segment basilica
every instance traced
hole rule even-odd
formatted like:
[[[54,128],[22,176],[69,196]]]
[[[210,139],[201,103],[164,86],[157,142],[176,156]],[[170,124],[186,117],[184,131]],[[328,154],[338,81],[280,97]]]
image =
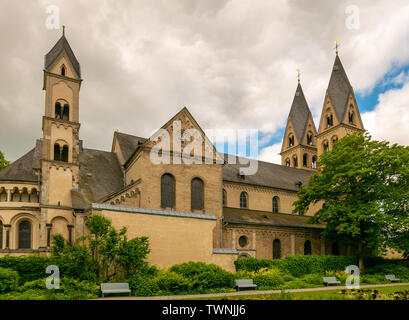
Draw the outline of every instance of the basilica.
[[[299,81],[290,110],[281,149],[281,165],[259,161],[256,174],[246,175],[241,173],[239,163],[231,163],[226,155],[218,152],[187,108],[183,108],[171,119],[164,119],[161,129],[173,134],[175,121],[179,123],[182,131],[194,129],[202,135],[202,150],[212,150],[214,156],[201,163],[188,164],[183,162],[152,163],[151,152],[158,142],[156,137],[141,137],[117,131],[113,133],[111,151],[86,149],[79,137],[80,125],[79,112],[82,81],[80,65],[64,34],[45,56],[43,88],[45,95],[44,113],[42,117],[43,136],[27,153],[0,172],[0,255],[49,254],[54,235],[62,234],[70,243],[87,234],[86,221],[93,214],[101,214],[110,219],[116,228],[127,227],[129,237],[148,236],[151,249],[148,262],[162,268],[186,261],[200,261],[217,264],[228,270],[233,270],[235,260],[247,257],[278,259],[290,254],[318,254],[352,255],[357,250],[354,245],[346,246],[321,239],[320,234],[325,226],[309,223],[309,217],[319,210],[319,205],[312,206],[304,215],[293,213],[293,203],[297,198],[297,191],[317,169],[319,156],[332,148],[334,142],[351,133],[364,129],[353,90],[337,52],[332,68],[328,86],[324,96],[320,123],[316,127]],[[177,152],[173,141],[167,151],[170,155]]]

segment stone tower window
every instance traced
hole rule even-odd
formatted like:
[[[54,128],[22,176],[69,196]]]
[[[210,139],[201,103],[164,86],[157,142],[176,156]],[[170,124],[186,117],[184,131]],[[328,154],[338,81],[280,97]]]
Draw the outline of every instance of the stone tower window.
[[[247,246],[248,242],[248,238],[245,236],[240,236],[239,240],[238,241],[241,248],[242,246],[242,248]]]
[[[21,249],[30,249],[31,247],[31,222],[27,220],[23,220],[25,221],[20,222],[18,226],[18,248]]]
[[[69,105],[67,104],[65,104],[62,111],[62,119],[68,121],[69,119]]]
[[[248,196],[246,192],[241,192],[240,197],[240,208],[244,208],[243,209],[247,208],[248,204],[247,202],[248,202],[247,200]]]
[[[272,209],[273,213],[278,213],[279,211],[279,199],[276,195],[274,198],[273,196],[272,205]]]
[[[8,201],[8,196],[6,191],[5,188],[1,188],[0,191],[1,189],[0,196],[0,202],[4,202]]]
[[[294,145],[294,137],[295,136],[291,135],[289,137],[289,147],[295,146]]]
[[[287,158],[285,161],[286,166],[289,167],[290,167],[290,159]]]
[[[354,115],[353,111],[350,111],[348,115],[349,124],[354,124]]]
[[[57,161],[68,162],[69,149],[67,145],[64,145],[63,148],[57,143],[54,146],[54,160]]]
[[[304,246],[304,255],[311,255],[312,253],[311,241],[310,240],[306,240],[308,241],[305,241]]]
[[[173,208],[175,205],[175,178],[170,174],[164,174],[161,179],[161,207],[164,208]]]
[[[308,163],[308,156],[309,155],[305,154],[303,156],[303,167],[307,167]]]
[[[293,159],[293,165],[294,167],[298,167],[298,160],[297,156],[294,156]]]
[[[62,111],[60,102],[56,102],[55,107],[55,118],[58,119],[62,119]]]
[[[309,133],[307,135],[307,143],[308,145],[312,145],[312,135],[313,134]]]
[[[329,145],[328,141],[325,141],[323,144],[323,148],[325,152],[328,151],[329,151]]]
[[[61,69],[61,75],[64,76],[66,75],[66,70],[64,64]]]
[[[280,259],[281,257],[281,243],[279,239],[275,239],[273,242],[273,253],[272,258],[275,259]]]
[[[329,115],[327,115],[327,128],[328,128],[333,126],[333,115],[331,114]]]
[[[63,107],[60,102],[56,102],[55,107],[55,118],[68,121],[69,119],[69,105],[65,103]]]
[[[317,157],[314,155],[312,158],[312,168],[316,169],[317,165]]]
[[[191,182],[191,209],[194,210],[192,209],[202,210],[204,206],[203,203],[203,192],[203,181],[199,178],[194,178]]]

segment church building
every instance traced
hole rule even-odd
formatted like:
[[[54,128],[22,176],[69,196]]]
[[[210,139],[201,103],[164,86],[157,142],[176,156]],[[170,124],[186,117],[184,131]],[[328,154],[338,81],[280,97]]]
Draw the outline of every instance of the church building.
[[[172,136],[179,123],[181,132],[194,129],[201,134],[201,150],[212,151],[213,156],[190,164],[172,159],[171,163],[154,164],[151,158],[152,151],[158,143],[157,136],[141,137],[114,131],[111,151],[87,149],[79,138],[80,124],[80,90],[83,82],[79,63],[64,34],[45,56],[43,88],[46,94],[42,124],[43,136],[30,151],[0,172],[0,255],[49,254],[54,235],[60,234],[72,242],[86,234],[86,220],[93,214],[101,214],[109,218],[115,228],[128,227],[128,237],[147,236],[150,242],[149,262],[163,268],[182,262],[199,261],[216,264],[233,271],[235,259],[248,257],[280,259],[290,254],[322,254],[353,255],[357,249],[353,246],[342,246],[335,242],[325,242],[319,237],[324,225],[307,223],[309,218],[320,208],[316,205],[303,215],[293,213],[293,204],[297,199],[297,191],[316,172],[319,156],[324,152],[331,149],[335,141],[353,132],[364,130],[354,92],[337,53],[324,100],[319,126],[315,126],[309,106],[299,82],[289,114],[281,149],[281,165],[259,161],[257,173],[243,176],[238,163],[231,163],[226,155],[218,152],[187,108],[183,108],[171,120],[163,119],[164,124],[160,129]],[[171,141],[167,154],[174,156],[186,141]]]

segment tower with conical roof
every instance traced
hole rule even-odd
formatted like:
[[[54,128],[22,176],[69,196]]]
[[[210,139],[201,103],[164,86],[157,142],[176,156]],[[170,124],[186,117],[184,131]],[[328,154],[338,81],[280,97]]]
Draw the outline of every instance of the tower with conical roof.
[[[50,230],[59,229],[58,223],[62,226],[69,226],[68,230],[62,229],[58,231],[70,238],[74,235],[71,234],[74,222],[71,193],[72,189],[78,188],[79,176],[79,131],[80,127],[79,118],[79,93],[82,82],[79,63],[74,54],[67,40],[63,28],[63,34],[53,48],[46,54],[45,59],[43,88],[45,92],[45,111],[42,123],[43,136],[42,143],[41,170],[41,195],[40,206],[41,210],[40,223],[40,248],[50,247]]]
[[[317,132],[315,126],[311,113],[303,92],[301,85],[299,80],[297,87],[287,122],[281,150],[282,165],[312,170],[316,170],[317,159],[316,136]]]
[[[364,129],[354,92],[340,59],[337,51],[328,87],[326,93],[317,134],[317,144],[318,156],[324,152],[332,149],[334,143],[339,139],[353,132],[360,131],[364,131]]]

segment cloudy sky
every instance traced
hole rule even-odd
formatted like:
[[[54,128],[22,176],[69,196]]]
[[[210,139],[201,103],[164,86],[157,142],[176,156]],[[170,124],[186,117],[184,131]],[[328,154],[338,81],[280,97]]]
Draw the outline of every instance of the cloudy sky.
[[[340,56],[355,91],[365,126],[375,138],[409,145],[409,2],[405,0],[328,1],[286,0],[128,0],[46,1],[0,0],[0,148],[8,160],[15,160],[33,147],[36,139],[42,137],[41,124],[44,107],[44,94],[42,84],[44,56],[61,36],[61,29],[48,29],[45,24],[50,15],[46,10],[52,4],[60,9],[60,23],[66,25],[66,35],[81,65],[83,81],[80,97],[81,138],[87,148],[110,150],[114,130],[147,137],[186,105],[203,129],[230,129],[256,128],[260,130],[260,157],[267,161],[280,162],[278,154],[285,125],[297,83],[296,69],[300,68],[303,89],[317,124],[335,55],[333,40],[340,39]]]

